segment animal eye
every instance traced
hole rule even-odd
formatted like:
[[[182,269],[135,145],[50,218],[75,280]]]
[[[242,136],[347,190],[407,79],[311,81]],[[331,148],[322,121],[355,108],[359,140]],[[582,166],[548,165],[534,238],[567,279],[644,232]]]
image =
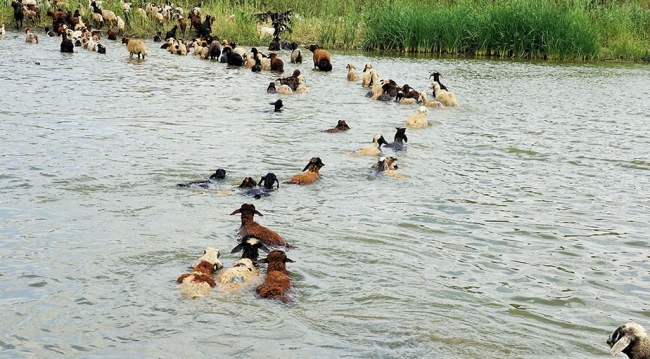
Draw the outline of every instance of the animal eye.
[[[204,249],[204,256],[207,252],[206,249],[205,251]]]

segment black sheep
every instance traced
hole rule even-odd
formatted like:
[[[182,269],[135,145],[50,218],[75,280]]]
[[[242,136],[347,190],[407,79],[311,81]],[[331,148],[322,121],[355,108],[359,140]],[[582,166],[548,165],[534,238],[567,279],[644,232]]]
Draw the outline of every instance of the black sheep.
[[[73,53],[74,51],[74,46],[73,41],[67,38],[67,35],[64,31],[62,35],[63,38],[60,47],[60,51],[63,53]]]
[[[213,22],[213,18],[209,15],[206,15],[206,19],[205,20],[200,26],[198,32],[199,37],[203,37],[208,36],[211,34],[211,27]]]
[[[259,259],[259,249],[263,250],[264,252],[269,253],[269,249],[256,237],[251,235],[247,235],[242,238],[241,243],[231,250],[231,254],[238,253],[236,252],[242,251],[242,258],[247,258],[254,262]],[[258,265],[255,263],[256,267]]]
[[[275,183],[277,183],[277,187],[279,190],[279,181],[274,173],[269,172],[269,173],[261,178],[259,185],[264,187],[264,188],[268,190],[272,190]]]
[[[208,43],[210,43],[209,48],[209,56],[211,60],[214,60],[219,58],[221,54],[221,47],[218,41],[214,40]]]
[[[404,143],[408,142],[407,136],[405,134],[406,128],[402,127],[396,127],[397,132],[396,133],[394,137],[394,142],[388,144],[384,144],[384,147],[390,148],[394,150],[395,151],[403,150],[404,148]]]
[[[14,18],[16,25],[17,30],[18,28],[23,27],[23,21],[24,15],[22,5],[19,1],[13,1],[11,5],[13,7],[14,13]],[[20,22],[20,26],[18,25]]]
[[[174,25],[172,29],[167,32],[165,36],[165,40],[167,40],[171,38],[176,38],[176,31],[178,27],[178,25]]]
[[[269,103],[275,107],[274,112],[281,112],[281,108],[283,107],[283,101],[280,99],[279,99],[275,102]]]

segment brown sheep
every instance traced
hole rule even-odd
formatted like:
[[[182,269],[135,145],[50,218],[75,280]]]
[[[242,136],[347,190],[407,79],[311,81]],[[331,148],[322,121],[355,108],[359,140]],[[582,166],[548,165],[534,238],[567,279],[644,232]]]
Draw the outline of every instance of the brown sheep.
[[[319,157],[313,157],[303,170],[303,173],[297,174],[292,177],[289,181],[285,181],[284,183],[289,184],[296,184],[305,185],[310,184],[319,179],[319,171],[324,165]]]
[[[248,235],[258,238],[264,245],[271,246],[281,246],[290,247],[279,234],[261,225],[254,221],[254,215],[264,216],[260,212],[256,210],[254,205],[250,203],[244,203],[240,208],[231,213],[230,215],[241,214],[241,225],[237,235],[240,237],[244,237]]]
[[[345,132],[346,131],[351,128],[347,125],[347,124],[345,120],[338,120],[338,121],[337,125],[333,128],[322,131],[322,132],[331,133]]]
[[[291,281],[287,274],[285,262],[295,262],[287,257],[284,251],[273,250],[269,253],[265,259],[257,261],[259,263],[267,263],[267,275],[263,283],[256,287],[256,292],[261,298],[270,299],[278,299],[285,303],[291,301],[287,294],[291,287]]]
[[[313,59],[314,67],[318,68],[322,71],[331,71],[332,69],[331,60],[329,52],[323,49],[320,49],[317,44],[313,44],[308,47],[309,50],[313,52]]]
[[[284,71],[284,67],[283,69],[284,64],[282,60],[276,56],[278,55],[274,53],[270,53],[269,56],[271,60],[271,71],[282,72]]]

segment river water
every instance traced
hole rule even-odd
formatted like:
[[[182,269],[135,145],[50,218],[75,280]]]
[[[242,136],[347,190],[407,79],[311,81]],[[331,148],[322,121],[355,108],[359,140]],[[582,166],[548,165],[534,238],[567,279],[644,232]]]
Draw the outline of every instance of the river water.
[[[103,39],[106,56],[78,48],[74,54],[60,54],[58,40],[42,36],[38,46],[24,43],[24,34],[12,32],[0,38],[0,304],[0,356],[27,358],[62,357],[111,357],[150,358],[173,357],[369,358],[581,358],[608,357],[607,335],[628,320],[650,327],[650,285],[647,235],[650,228],[650,68],[647,64],[505,61],[478,59],[415,57],[360,53],[332,53],[334,70],[327,74],[312,70],[309,62],[293,66],[286,51],[280,52],[287,73],[300,68],[311,93],[288,96],[266,94],[265,88],[277,75],[227,67],[222,64],[169,54],[150,41],[147,61],[130,59],[123,45]],[[299,248],[288,252],[288,271],[296,290],[291,305],[259,299],[252,290],[230,296],[215,288],[205,299],[182,297],[174,280],[209,246],[221,249],[224,266],[233,265],[239,217],[228,214],[251,201],[264,216],[255,218]],[[379,132],[389,140],[417,106],[371,101],[358,83],[347,83],[345,64],[372,64],[381,76],[423,91],[430,83],[427,77],[434,70],[443,73],[442,82],[456,95],[462,107],[428,111],[429,128],[408,131],[407,150],[396,154],[404,179],[372,176],[369,168],[377,158],[345,156],[348,151],[368,145]],[[269,196],[258,200],[235,193],[225,196],[248,175],[257,178],[272,171],[283,181],[300,171],[314,155],[322,159],[321,181],[309,186],[283,185]],[[205,179],[218,167],[228,170],[227,180],[207,190],[179,188],[176,183]],[[321,133],[344,118],[352,129],[342,134]],[[269,104],[283,97],[284,111],[275,114]]]

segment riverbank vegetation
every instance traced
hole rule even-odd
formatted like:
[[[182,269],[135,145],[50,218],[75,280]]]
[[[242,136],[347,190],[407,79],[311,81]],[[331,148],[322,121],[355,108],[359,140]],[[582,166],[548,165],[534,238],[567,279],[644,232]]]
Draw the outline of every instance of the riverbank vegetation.
[[[504,57],[509,58],[575,59],[619,59],[650,62],[650,0],[441,0],[433,2],[410,0],[392,1],[360,0],[324,0],[316,2],[309,0],[203,0],[202,15],[210,14],[217,18],[211,30],[221,38],[252,46],[267,46],[271,38],[260,39],[255,14],[269,11],[293,10],[291,30],[283,33],[281,37],[304,44],[317,43],[324,47],[334,49],[355,49]],[[160,26],[151,14],[144,18],[132,11],[126,33],[131,36],[150,38],[156,31],[169,31],[175,21]],[[7,4],[0,7],[0,21],[6,24],[13,24],[12,8]],[[118,0],[104,0],[103,6],[125,17]],[[66,8],[73,11],[82,3],[87,10],[87,0],[68,0]],[[181,0],[173,3],[188,11],[197,1]],[[45,15],[35,26],[46,27],[51,20]]]

